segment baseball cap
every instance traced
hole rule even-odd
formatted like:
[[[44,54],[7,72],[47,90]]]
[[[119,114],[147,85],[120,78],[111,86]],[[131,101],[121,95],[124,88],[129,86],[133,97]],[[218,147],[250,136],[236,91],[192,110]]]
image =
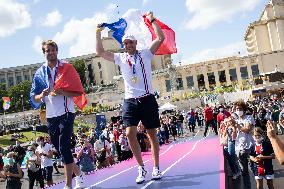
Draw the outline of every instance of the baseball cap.
[[[132,35],[124,35],[122,39],[122,43],[123,42],[128,39],[128,40],[135,41],[136,41],[135,37]]]

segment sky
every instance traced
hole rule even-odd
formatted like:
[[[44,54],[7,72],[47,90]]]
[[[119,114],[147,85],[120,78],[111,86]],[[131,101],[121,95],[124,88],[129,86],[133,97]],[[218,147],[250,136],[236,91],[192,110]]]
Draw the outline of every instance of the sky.
[[[126,19],[128,23],[127,33],[134,34],[138,41],[138,47],[141,48],[148,46],[151,41],[151,36],[145,25],[141,24],[142,14],[153,11],[154,16],[174,30],[176,35],[176,44],[179,51],[172,56],[173,63],[182,65],[196,63],[203,61],[238,55],[238,51],[242,55],[246,55],[246,50],[244,40],[244,35],[249,24],[258,20],[268,0],[79,0],[0,0],[0,69],[38,63],[45,61],[41,49],[41,41],[48,39],[53,39],[59,44],[59,58],[67,58],[95,53],[95,32],[97,24],[105,22],[109,23],[117,21],[122,17]],[[105,29],[102,36],[106,36],[107,32]]]

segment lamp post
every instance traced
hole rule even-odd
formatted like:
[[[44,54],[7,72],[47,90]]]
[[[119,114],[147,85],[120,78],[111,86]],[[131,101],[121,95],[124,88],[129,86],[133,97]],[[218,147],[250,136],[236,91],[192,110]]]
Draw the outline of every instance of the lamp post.
[[[22,110],[24,118],[24,128],[25,126],[25,118],[24,105],[24,97],[23,99],[24,95],[23,94],[19,95],[21,96],[21,99],[22,103],[21,101],[22,106]],[[22,90],[21,92],[23,92]]]

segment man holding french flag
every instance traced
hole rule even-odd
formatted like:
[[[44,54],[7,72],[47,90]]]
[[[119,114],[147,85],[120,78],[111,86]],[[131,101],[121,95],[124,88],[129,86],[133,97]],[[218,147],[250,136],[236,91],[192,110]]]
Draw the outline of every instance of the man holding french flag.
[[[162,175],[159,169],[159,146],[156,134],[156,128],[160,127],[159,115],[158,110],[158,105],[153,92],[152,86],[151,61],[155,54],[171,54],[176,52],[174,40],[174,32],[169,28],[154,17],[152,12],[151,12],[143,16],[145,24],[147,25],[152,35],[153,40],[149,48],[138,50],[136,49],[137,43],[136,37],[130,34],[124,35],[125,28],[127,27],[127,23],[122,19],[115,23],[109,24],[104,23],[98,25],[96,32],[96,47],[97,55],[120,66],[125,86],[125,96],[122,115],[123,123],[126,127],[126,134],[132,151],[138,163],[138,175],[135,183],[140,184],[144,182],[147,173],[142,159],[140,146],[137,140],[137,127],[139,122],[141,121],[147,131],[151,144],[154,162],[152,175],[152,179],[156,180],[161,179]],[[124,48],[125,52],[121,53],[114,53],[104,50],[101,38],[101,32],[105,27],[107,27],[114,31],[113,36]]]

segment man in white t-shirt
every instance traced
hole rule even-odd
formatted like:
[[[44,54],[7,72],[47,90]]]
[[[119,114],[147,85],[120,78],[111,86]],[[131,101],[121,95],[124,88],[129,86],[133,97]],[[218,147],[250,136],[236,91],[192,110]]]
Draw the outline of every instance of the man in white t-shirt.
[[[97,55],[120,66],[125,86],[125,96],[122,115],[123,119],[123,123],[126,127],[126,134],[132,151],[139,165],[138,168],[138,176],[136,179],[136,183],[140,184],[144,182],[147,171],[144,169],[144,165],[141,154],[141,150],[137,138],[137,126],[140,120],[145,127],[150,138],[152,150],[154,158],[154,165],[152,175],[152,179],[160,179],[162,175],[159,169],[159,146],[156,134],[156,128],[160,128],[160,124],[158,110],[158,105],[156,101],[152,87],[151,61],[164,40],[164,35],[161,29],[155,20],[151,12],[146,16],[152,24],[156,37],[148,49],[138,50],[136,49],[137,41],[133,35],[125,35],[122,39],[125,49],[125,53],[113,53],[104,50],[101,38],[101,32],[103,29],[99,24],[96,33],[96,47]]]
[[[55,90],[55,82],[59,72],[67,63],[57,58],[58,52],[58,47],[56,43],[51,40],[47,40],[42,43],[42,51],[45,57],[46,61],[40,68],[36,71],[31,90],[30,94],[31,102],[39,103],[44,102],[46,105],[46,114],[48,131],[51,139],[51,142],[62,157],[62,161],[64,164],[66,180],[66,185],[64,189],[72,189],[72,178],[73,172],[76,176],[75,178],[76,184],[75,189],[84,187],[83,176],[79,168],[74,162],[71,150],[71,137],[73,130],[74,121],[75,117],[75,111],[73,97],[81,96],[81,93],[77,92],[60,89]],[[48,84],[48,88],[41,90],[44,81]],[[42,75],[43,71],[45,73]]]
[[[52,174],[53,170],[53,166],[52,157],[53,156],[52,145],[44,141],[44,137],[38,137],[36,141],[38,145],[37,150],[36,148],[36,153],[41,160],[41,167],[43,174],[43,176],[46,181],[47,186],[51,186],[53,183]]]

